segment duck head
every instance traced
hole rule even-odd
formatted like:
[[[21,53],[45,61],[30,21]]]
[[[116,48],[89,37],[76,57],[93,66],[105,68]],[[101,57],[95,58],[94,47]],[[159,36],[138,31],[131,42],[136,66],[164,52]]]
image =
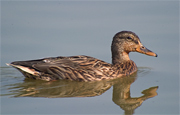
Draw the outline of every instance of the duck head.
[[[130,31],[122,31],[118,33],[113,37],[112,46],[111,44],[112,58],[112,62],[113,64],[120,63],[124,61],[126,61],[130,60],[129,57],[129,53],[132,52],[137,52],[145,54],[151,56],[157,57],[157,54],[148,49],[144,46],[142,44],[138,36],[134,33]]]

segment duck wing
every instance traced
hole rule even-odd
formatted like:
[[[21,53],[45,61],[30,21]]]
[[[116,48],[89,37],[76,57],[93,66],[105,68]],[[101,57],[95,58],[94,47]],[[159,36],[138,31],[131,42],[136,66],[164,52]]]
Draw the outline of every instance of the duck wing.
[[[61,57],[56,57],[40,59],[36,60],[22,61],[12,62],[10,65],[16,68],[17,68],[26,76],[28,76],[23,73],[28,73],[34,76],[33,78],[37,79],[41,79],[49,81],[52,80],[63,79],[67,79],[81,81],[88,81],[101,80],[105,78],[109,75],[109,74],[106,72],[110,70],[111,66],[112,65],[105,62],[95,58],[87,56],[77,56],[63,57],[59,56]]]

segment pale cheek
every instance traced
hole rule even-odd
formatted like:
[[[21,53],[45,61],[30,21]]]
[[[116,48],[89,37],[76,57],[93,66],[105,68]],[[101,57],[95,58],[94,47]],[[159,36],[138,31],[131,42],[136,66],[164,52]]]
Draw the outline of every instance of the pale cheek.
[[[135,43],[129,43],[125,45],[125,50],[128,51],[134,51],[136,47],[137,46],[133,44]]]

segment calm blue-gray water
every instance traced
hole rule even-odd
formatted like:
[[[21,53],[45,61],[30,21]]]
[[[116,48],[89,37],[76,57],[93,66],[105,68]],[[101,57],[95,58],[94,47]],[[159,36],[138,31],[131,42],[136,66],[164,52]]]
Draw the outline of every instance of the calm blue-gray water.
[[[179,114],[179,1],[108,1],[104,2],[100,1],[87,2],[72,1],[5,1],[1,1],[1,65],[0,69],[1,75],[1,92],[0,96],[1,100],[1,115],[10,114],[71,114],[131,114],[135,115],[142,114]],[[149,49],[158,54],[158,57],[153,57],[137,53],[130,53],[130,58],[138,65],[138,71],[131,76],[121,78],[109,81],[104,80],[99,82],[94,82],[86,83],[60,80],[60,81],[47,82],[39,80],[25,79],[23,75],[17,70],[4,64],[14,61],[36,59],[47,57],[82,55],[88,55],[105,61],[111,64],[111,52],[110,48],[113,35],[122,30],[127,30],[135,32],[140,38],[142,43]]]

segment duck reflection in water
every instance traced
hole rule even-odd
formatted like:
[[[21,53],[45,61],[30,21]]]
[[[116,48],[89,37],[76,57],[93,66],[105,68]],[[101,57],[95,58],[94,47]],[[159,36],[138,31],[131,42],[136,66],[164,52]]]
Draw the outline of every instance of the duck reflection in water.
[[[137,97],[134,98],[130,96],[130,87],[132,83],[136,80],[137,76],[137,72],[130,76],[122,77],[123,78],[118,78],[114,80],[106,80],[90,82],[80,82],[65,80],[46,82],[40,80],[36,80],[26,79],[25,80],[22,84],[15,84],[15,89],[19,89],[13,92],[14,97],[42,97],[53,98],[74,97],[88,97],[97,96],[102,94],[106,91],[113,86],[113,94],[112,98],[113,102],[122,108],[125,112],[125,114],[133,114],[135,109],[140,106],[141,106],[142,102],[157,95],[156,89],[157,91],[158,87],[159,86],[151,87],[143,91],[142,92],[143,96]]]
[[[135,81],[135,76],[134,78],[130,77],[126,77],[118,81],[118,83],[114,84],[113,87],[113,99],[112,99],[114,103],[121,107],[124,110],[125,114],[125,115],[129,115],[133,114],[135,109],[140,106],[143,102],[144,101],[157,95],[156,89],[157,91],[158,87],[158,86],[151,87],[148,89],[146,89],[141,92],[143,95],[144,96],[136,97],[131,97],[130,92],[130,88],[131,84]]]

